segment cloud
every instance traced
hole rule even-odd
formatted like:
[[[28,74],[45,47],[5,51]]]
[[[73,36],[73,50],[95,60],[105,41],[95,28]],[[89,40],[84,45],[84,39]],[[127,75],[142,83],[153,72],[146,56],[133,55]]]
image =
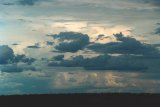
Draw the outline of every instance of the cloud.
[[[3,3],[3,5],[8,6],[16,5],[13,3]]]
[[[53,59],[57,61],[62,61],[64,57],[64,55],[57,55],[59,56],[55,56]]]
[[[118,42],[112,42],[104,44],[96,43],[94,43],[88,46],[87,48],[96,52],[103,53],[119,54],[130,54],[145,55],[153,55],[159,53],[158,50],[150,45],[146,44],[144,44],[134,38],[128,37],[126,37],[121,33],[113,35],[115,36]]]
[[[24,55],[25,54],[21,55],[14,55],[14,53],[12,49],[13,48],[11,48],[6,45],[2,45],[1,47],[0,45],[0,51],[1,49],[0,54],[0,70],[3,72],[22,72],[24,70],[34,70],[32,71],[37,70],[32,66],[30,65],[36,60],[33,58],[29,58]],[[24,65],[22,66],[18,65],[16,65],[20,63],[24,63]]]
[[[147,70],[149,67],[150,66],[146,63],[145,62],[146,60],[150,60],[142,56],[126,55],[121,55],[119,56],[111,57],[108,62],[108,66],[107,64],[106,69],[115,70],[134,70],[138,71],[139,70]]]
[[[18,67],[16,66],[18,65],[5,65],[7,66],[2,66],[1,71],[4,72],[22,72],[24,70],[22,68]]]
[[[154,33],[157,35],[160,35],[160,28],[159,26],[157,29],[156,28]]]
[[[2,45],[4,46],[0,46],[0,64],[6,64],[13,60],[14,56],[14,53],[12,49],[6,45]]]
[[[31,70],[32,71],[36,71],[36,68],[33,66],[28,65],[24,64],[19,64],[21,65],[15,64],[6,64],[8,65],[4,65],[0,67],[0,70],[3,72],[13,73],[14,72],[21,72]]]
[[[15,46],[20,45],[18,43],[14,43],[11,45]]]
[[[158,0],[143,0],[144,2],[152,5],[157,6],[159,7],[160,5],[160,1]]]
[[[39,45],[41,44],[37,43],[36,44],[29,46],[27,46],[27,48],[31,48],[36,49],[41,47]]]
[[[56,74],[55,72],[54,79],[51,85],[52,85],[53,88],[62,89],[67,89],[80,88],[80,87],[88,89],[102,88],[113,87],[125,87],[125,85],[121,82],[122,80],[123,79],[118,76],[118,75],[111,73],[107,72],[109,73],[102,72],[104,73],[94,72],[76,72],[72,73],[68,72],[57,72]]]
[[[46,41],[46,45],[51,46],[55,43],[54,42],[48,41]]]
[[[28,6],[26,5],[31,6],[36,5],[34,4],[40,0],[20,0],[17,2],[21,5]]]
[[[106,55],[99,55],[99,56],[91,58],[85,58],[82,56],[78,56],[74,57],[70,60],[63,60],[60,62],[59,63],[54,61],[49,63],[48,65],[51,66],[55,66],[72,67],[82,67],[87,70],[144,70],[148,69],[148,65],[144,62],[147,60],[146,58],[141,56],[127,55],[114,56]]]
[[[152,46],[156,47],[160,47],[160,44],[153,44]]]
[[[94,51],[98,53],[100,53],[100,55],[95,57],[89,58],[85,58],[83,54],[78,56],[72,56],[71,59],[62,59],[58,61],[60,62],[56,62],[57,60],[55,59],[49,62],[48,65],[49,66],[54,66],[73,67],[82,67],[88,70],[138,70],[147,70],[151,65],[149,64],[154,63],[156,63],[156,59],[158,59],[160,58],[160,54],[159,50],[152,45],[146,44],[144,44],[134,38],[127,36],[129,37],[126,37],[121,33],[117,34],[114,34],[114,36],[117,40],[117,42],[112,42],[104,44],[96,43],[93,42],[89,44],[87,44],[87,48]],[[102,38],[105,36],[98,36],[98,39],[102,37]],[[61,37],[62,40],[65,40],[63,39],[65,38]],[[114,55],[114,54],[119,54],[115,56]],[[58,58],[60,57],[61,59],[61,56],[58,56]],[[149,63],[146,62],[150,61],[149,62]]]
[[[13,62],[16,63],[20,62],[27,63],[29,65],[30,65],[37,59],[32,58],[28,58],[23,54],[21,55],[16,55],[14,58]]]
[[[103,40],[105,37],[105,35],[98,35],[98,38],[97,36],[96,41],[101,40]]]
[[[59,45],[55,46],[55,50],[56,49],[63,52],[75,52],[79,50],[82,50],[85,46],[89,44],[89,39],[88,35],[80,33],[72,32],[61,32],[61,33],[54,35],[52,35],[52,37],[60,42]]]

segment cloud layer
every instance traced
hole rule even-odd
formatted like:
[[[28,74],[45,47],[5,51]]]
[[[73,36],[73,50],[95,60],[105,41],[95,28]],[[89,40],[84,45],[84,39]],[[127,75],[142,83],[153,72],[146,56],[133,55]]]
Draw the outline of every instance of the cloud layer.
[[[53,60],[49,62],[48,66],[54,66],[73,67],[82,67],[86,69],[87,70],[147,70],[150,66],[151,65],[145,62],[150,61],[150,63],[154,63],[156,59],[159,59],[160,57],[160,53],[158,49],[151,45],[142,43],[134,38],[127,36],[129,37],[126,37],[121,33],[118,34],[115,34],[113,35],[116,39],[118,41],[114,42],[106,43],[104,44],[92,42],[92,43],[87,42],[86,46],[85,44],[85,49],[87,49],[95,51],[97,53],[102,54],[98,56],[90,58],[85,58],[83,54],[74,57],[74,56],[70,59],[63,59],[64,56],[63,55],[57,56]],[[68,35],[58,36],[60,35],[52,36],[55,38],[59,38],[60,41],[68,40],[72,37],[72,34],[76,34],[76,39],[72,39],[73,41],[71,42],[77,41],[81,41],[81,35],[77,35],[76,33],[72,33],[70,38],[69,35],[70,33],[67,33]],[[65,47],[64,50],[60,50],[63,52],[66,52],[66,49]],[[55,62],[58,60],[60,62]],[[117,54],[115,57],[114,54]],[[73,45],[72,49],[74,47]],[[71,52],[69,51],[67,51],[67,52]]]

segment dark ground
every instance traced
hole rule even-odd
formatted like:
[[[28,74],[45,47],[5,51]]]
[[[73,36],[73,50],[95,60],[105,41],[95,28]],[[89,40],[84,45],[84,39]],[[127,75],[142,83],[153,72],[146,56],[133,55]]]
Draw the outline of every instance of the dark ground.
[[[17,107],[17,106],[24,107],[39,107],[37,106],[47,107],[51,106],[52,107],[72,107],[70,106],[77,107],[117,107],[117,106],[120,107],[144,107],[148,106],[153,107],[160,107],[160,94],[126,94],[122,93],[124,94],[59,94],[41,95],[20,95],[4,96],[0,96],[0,107],[10,107],[8,106]]]

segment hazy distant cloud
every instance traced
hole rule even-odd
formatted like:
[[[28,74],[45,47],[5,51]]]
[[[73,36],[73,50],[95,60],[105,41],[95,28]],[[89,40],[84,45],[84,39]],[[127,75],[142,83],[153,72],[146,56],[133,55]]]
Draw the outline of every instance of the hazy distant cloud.
[[[0,67],[0,69],[2,72],[6,72],[10,73],[15,72],[21,72],[31,70],[32,71],[36,71],[36,68],[32,66],[24,65],[25,66],[21,65],[14,64],[10,64],[8,65],[4,65]]]
[[[1,71],[4,72],[22,72],[24,70],[22,68],[18,67],[16,66],[18,65],[13,64],[15,65],[8,65],[1,67]]]
[[[53,84],[52,82],[54,88],[63,89],[68,89],[77,88],[75,89],[79,88],[81,89],[80,91],[84,90],[82,89],[88,90],[84,92],[87,92],[90,88],[91,90],[96,88],[98,90],[105,89],[109,87],[122,87],[126,88],[127,84],[122,81],[124,79],[126,80],[130,77],[127,75],[128,76],[123,75],[124,78],[120,78],[122,77],[114,73],[106,72],[87,72],[79,71],[81,72],[77,71],[79,72],[71,72],[73,73],[65,72],[57,72],[54,76]],[[130,82],[129,84],[131,85]],[[127,76],[127,79],[126,78]]]
[[[63,52],[75,52],[82,49],[87,45],[89,44],[89,39],[88,35],[80,33],[72,32],[61,32],[61,33],[54,35],[52,35],[53,38],[58,40],[60,42],[59,45],[55,46],[56,49]]]
[[[15,5],[15,3],[11,3],[7,2],[9,3],[2,3],[3,5],[10,6]]]
[[[15,44],[11,44],[15,46],[20,45],[17,43],[13,43]]]

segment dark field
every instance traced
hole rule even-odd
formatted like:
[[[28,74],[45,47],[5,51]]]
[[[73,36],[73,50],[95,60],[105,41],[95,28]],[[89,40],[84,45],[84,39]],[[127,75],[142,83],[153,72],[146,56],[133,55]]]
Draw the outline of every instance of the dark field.
[[[120,94],[116,93],[116,94],[111,93],[109,94],[54,94],[46,95],[48,94],[42,95],[19,95],[5,96],[1,96],[0,99],[0,103],[8,107],[8,105],[15,106],[16,105],[23,107],[32,107],[33,105],[36,107],[40,105],[40,106],[47,107],[50,105],[53,107],[71,107],[69,106],[78,107],[85,107],[83,106],[90,107],[103,107],[101,106],[109,107],[113,107],[117,106],[124,107],[124,106],[129,107],[141,107],[148,106],[155,107],[159,107],[160,101],[160,94],[130,94],[126,93]]]

